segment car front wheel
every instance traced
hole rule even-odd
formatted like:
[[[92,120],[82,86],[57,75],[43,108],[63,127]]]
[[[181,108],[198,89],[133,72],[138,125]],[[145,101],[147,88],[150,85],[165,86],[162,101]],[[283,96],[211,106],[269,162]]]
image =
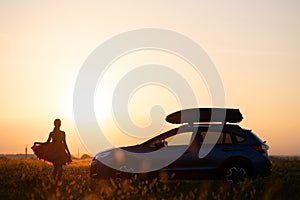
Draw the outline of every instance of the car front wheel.
[[[246,181],[248,179],[249,175],[246,168],[242,166],[234,165],[233,165],[229,167],[225,170],[225,178],[227,182],[235,184],[239,184]]]
[[[131,179],[133,182],[135,175],[134,177],[135,173],[134,175],[134,169],[130,167],[128,167],[124,165],[125,166],[121,166],[119,171],[116,174],[115,178],[115,182],[120,182],[125,179]]]

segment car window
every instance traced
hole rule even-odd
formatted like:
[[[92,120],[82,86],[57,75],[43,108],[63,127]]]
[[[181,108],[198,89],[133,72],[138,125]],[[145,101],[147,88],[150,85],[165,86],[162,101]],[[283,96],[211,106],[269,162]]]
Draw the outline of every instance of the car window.
[[[236,141],[239,143],[243,142],[244,140],[245,142],[245,138],[241,136],[237,135],[234,137],[236,137]]]
[[[218,132],[201,132],[202,137],[205,138],[206,135],[209,134],[213,134],[217,135],[220,134],[220,135],[216,143],[217,144],[231,144],[233,143],[231,137],[232,136],[228,133],[226,133],[222,132],[221,134]],[[208,144],[210,143],[208,140]]]
[[[231,137],[232,136],[228,133],[222,133],[223,135],[223,139],[222,144],[232,144],[233,143]]]
[[[205,132],[201,132],[202,137],[206,142],[206,144],[214,144],[214,143],[213,141],[209,141],[207,137],[206,139],[207,135],[214,135],[216,136],[220,135],[219,137],[217,143],[218,144],[222,143],[222,135],[219,134],[221,133],[219,132],[215,132],[211,131],[209,132],[203,131]]]
[[[192,135],[193,132],[182,132],[184,133],[177,134],[173,136],[167,138],[164,140],[168,142],[168,146],[181,145],[190,145],[191,141]]]

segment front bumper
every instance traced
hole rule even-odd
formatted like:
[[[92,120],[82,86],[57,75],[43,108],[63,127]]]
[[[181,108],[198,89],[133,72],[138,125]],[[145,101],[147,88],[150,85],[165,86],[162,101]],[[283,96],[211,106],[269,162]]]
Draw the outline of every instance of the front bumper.
[[[90,165],[90,177],[94,178],[107,179],[112,178],[113,174],[114,174],[112,169],[108,167],[96,159],[93,159]]]

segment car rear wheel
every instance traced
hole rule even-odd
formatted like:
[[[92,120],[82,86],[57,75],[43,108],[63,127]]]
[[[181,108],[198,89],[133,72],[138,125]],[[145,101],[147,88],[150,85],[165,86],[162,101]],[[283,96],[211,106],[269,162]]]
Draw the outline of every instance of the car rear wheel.
[[[249,176],[249,174],[246,168],[247,167],[236,165],[232,165],[226,169],[225,172],[225,178],[227,182],[234,184],[239,184],[244,182],[248,180]]]

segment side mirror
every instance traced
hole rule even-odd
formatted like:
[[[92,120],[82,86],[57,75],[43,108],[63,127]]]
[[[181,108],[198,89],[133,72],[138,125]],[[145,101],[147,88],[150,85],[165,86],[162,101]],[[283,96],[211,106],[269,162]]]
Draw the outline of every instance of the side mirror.
[[[157,140],[155,141],[148,146],[152,147],[159,148],[166,146],[167,146],[167,141],[163,140]]]

